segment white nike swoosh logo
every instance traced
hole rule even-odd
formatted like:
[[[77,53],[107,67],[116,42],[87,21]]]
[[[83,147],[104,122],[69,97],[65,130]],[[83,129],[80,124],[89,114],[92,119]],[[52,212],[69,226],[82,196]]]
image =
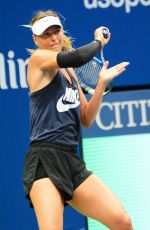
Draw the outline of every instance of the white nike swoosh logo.
[[[80,101],[75,101],[75,103],[73,104],[64,104],[62,100],[64,96],[63,94],[62,98],[61,96],[57,102],[57,105],[56,105],[58,112],[64,112],[69,110],[70,109],[78,107],[80,105]]]

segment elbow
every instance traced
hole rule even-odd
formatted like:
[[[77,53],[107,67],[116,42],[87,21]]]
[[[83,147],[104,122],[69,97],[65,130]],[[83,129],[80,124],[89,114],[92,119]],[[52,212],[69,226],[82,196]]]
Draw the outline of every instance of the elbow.
[[[86,128],[90,128],[91,127],[93,122],[86,121],[82,121],[81,124]]]
[[[92,126],[94,119],[86,114],[86,106],[85,106],[82,111],[80,115],[81,120],[80,121],[83,126],[87,128],[90,128]]]
[[[87,124],[86,123],[85,128],[89,128],[93,125],[91,124]]]

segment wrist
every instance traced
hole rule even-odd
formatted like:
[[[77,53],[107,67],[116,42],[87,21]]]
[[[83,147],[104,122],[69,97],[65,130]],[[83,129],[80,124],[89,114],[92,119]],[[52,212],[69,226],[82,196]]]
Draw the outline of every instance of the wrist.
[[[102,44],[101,40],[97,39],[93,40],[97,43],[99,43],[100,47],[102,47]]]
[[[99,85],[102,87],[106,87],[107,83],[107,81],[100,77],[98,82],[98,86]]]

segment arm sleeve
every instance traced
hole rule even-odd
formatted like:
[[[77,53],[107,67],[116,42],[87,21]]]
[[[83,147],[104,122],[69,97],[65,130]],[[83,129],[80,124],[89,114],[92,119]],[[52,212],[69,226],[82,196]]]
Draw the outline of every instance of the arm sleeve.
[[[92,59],[101,48],[101,42],[98,40],[96,40],[86,45],[76,49],[74,51],[68,52],[61,52],[57,54],[57,62],[59,67],[62,68],[75,67],[79,67],[85,64]]]

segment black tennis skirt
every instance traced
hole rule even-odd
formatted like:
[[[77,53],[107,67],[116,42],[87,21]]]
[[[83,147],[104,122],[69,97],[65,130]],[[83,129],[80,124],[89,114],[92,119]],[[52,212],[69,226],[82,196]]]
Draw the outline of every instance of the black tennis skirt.
[[[59,190],[64,197],[65,205],[67,205],[66,201],[72,200],[73,196],[73,191],[87,178],[93,173],[87,169],[84,161],[78,156],[74,147],[56,145],[44,142],[36,142],[31,144],[26,156],[24,164],[23,183],[24,190],[25,196],[29,201],[30,207],[33,207],[29,194],[34,181],[43,178],[48,177],[54,184]]]

